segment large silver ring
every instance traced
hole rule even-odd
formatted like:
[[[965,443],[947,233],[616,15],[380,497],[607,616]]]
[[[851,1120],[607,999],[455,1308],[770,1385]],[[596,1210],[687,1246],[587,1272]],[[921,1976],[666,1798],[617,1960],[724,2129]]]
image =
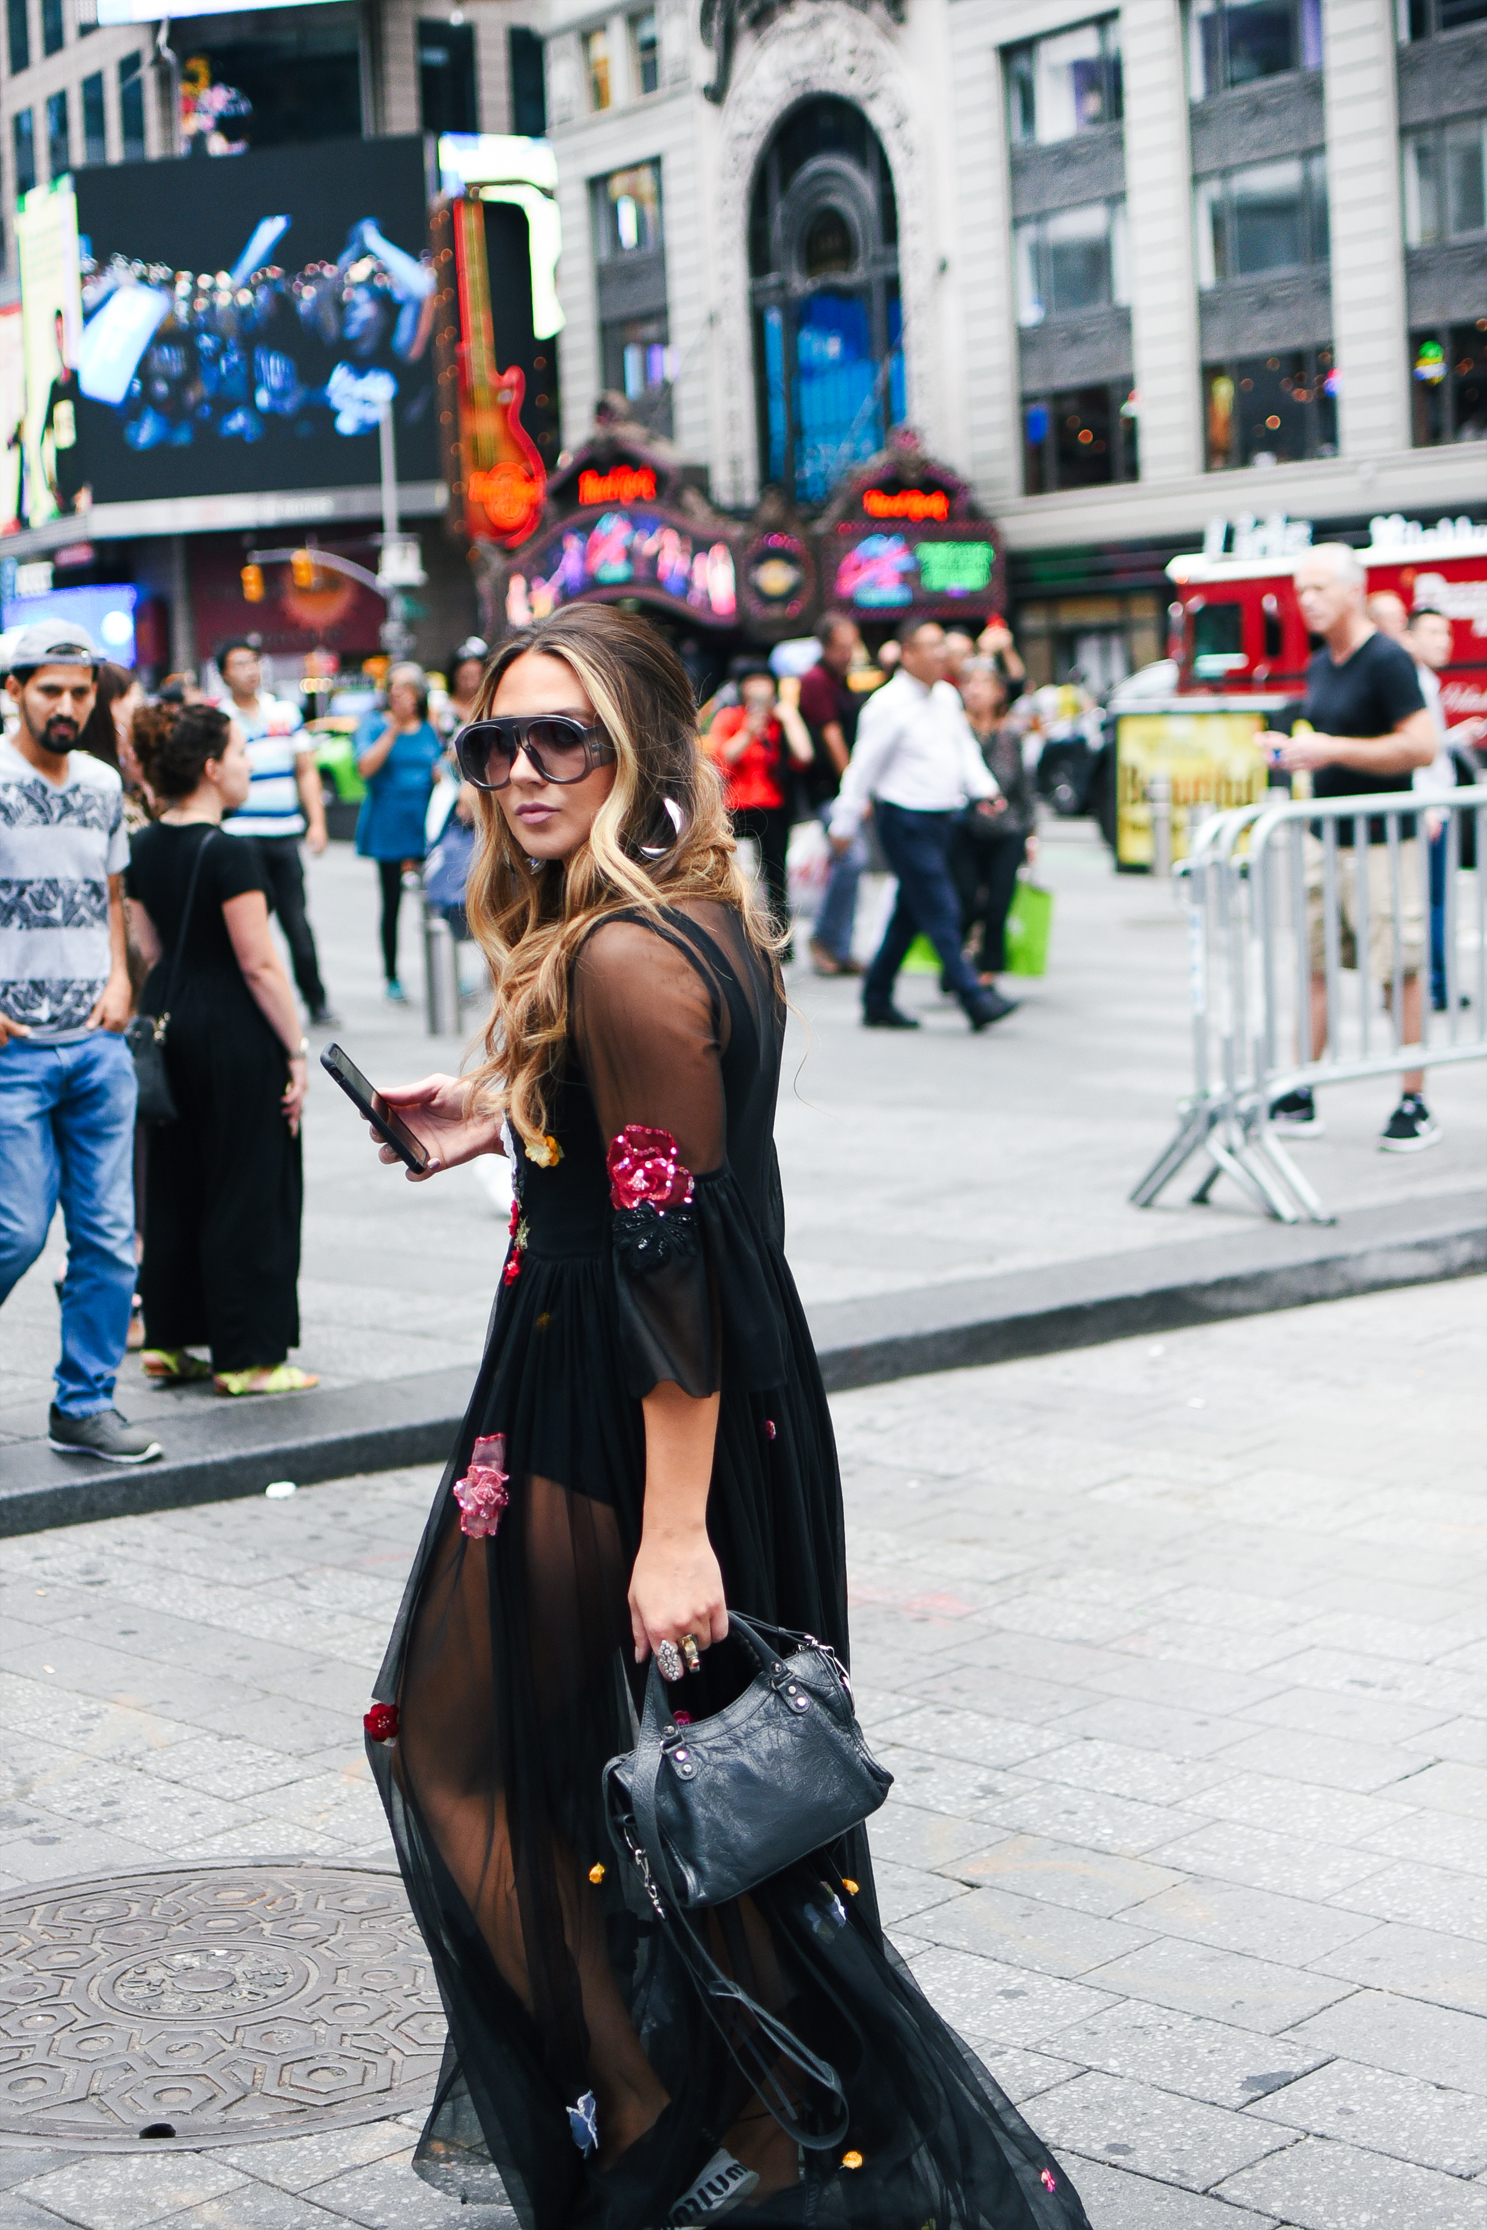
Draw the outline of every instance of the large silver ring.
[[[669,1683],[676,1683],[682,1678],[684,1669],[682,1656],[676,1644],[669,1640],[663,1640],[657,1645],[655,1654],[658,1669],[663,1679]]]
[[[700,1670],[700,1654],[698,1642],[694,1635],[688,1634],[681,1639],[680,1648],[687,1672],[693,1675]]]

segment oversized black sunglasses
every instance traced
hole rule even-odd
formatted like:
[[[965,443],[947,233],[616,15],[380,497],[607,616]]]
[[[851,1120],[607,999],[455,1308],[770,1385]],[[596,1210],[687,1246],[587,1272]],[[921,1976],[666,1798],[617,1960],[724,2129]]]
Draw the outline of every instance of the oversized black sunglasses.
[[[523,752],[541,779],[558,784],[577,783],[595,768],[616,758],[615,748],[599,725],[587,726],[574,717],[558,714],[494,717],[471,722],[457,733],[453,744],[463,777],[479,788],[496,792],[508,786],[518,751]]]

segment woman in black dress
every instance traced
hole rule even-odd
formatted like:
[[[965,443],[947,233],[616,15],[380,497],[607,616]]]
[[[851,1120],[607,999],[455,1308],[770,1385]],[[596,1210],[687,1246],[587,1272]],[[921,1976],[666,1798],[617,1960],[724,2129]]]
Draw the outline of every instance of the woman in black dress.
[[[142,1014],[169,1015],[163,1055],[179,1119],[148,1132],[142,1294],[145,1320],[144,1370],[160,1384],[212,1377],[219,1393],[236,1396],[303,1390],[319,1382],[285,1360],[299,1338],[297,1298],[302,1190],[299,1126],[306,1085],[306,1051],[294,997],[270,935],[264,878],[253,841],[222,834],[221,817],[247,799],[251,768],[240,729],[216,706],[156,707],[135,715],[134,746],[161,813],[157,821],[135,833],[126,878],[133,932],[152,967],[139,1003]],[[193,1345],[210,1347],[211,1364],[189,1354]]]
[[[704,1653],[683,1698],[695,1719],[736,1695],[751,1670],[727,1642],[728,1605],[847,1648],[842,1504],[829,1414],[805,1322],[782,1252],[783,1218],[772,1131],[785,1014],[770,938],[733,856],[717,775],[699,748],[687,676],[661,638],[638,618],[577,605],[509,640],[493,662],[461,763],[481,784],[482,841],[467,900],[497,988],[483,1066],[471,1081],[437,1076],[387,1095],[431,1150],[430,1174],[504,1145],[514,1161],[513,1233],[475,1393],[430,1516],[368,1720],[369,1751],[448,2016],[450,2044],[416,2165],[427,2181],[476,2203],[507,2194],[526,2230],[646,2230],[718,2220],[898,2230],[1088,2230],[1064,2173],[921,1994],[881,1932],[862,1831],[715,1912],[713,1953],[841,2073],[852,2112],[848,2137],[829,2153],[797,2149],[733,2065],[660,1926],[637,1919],[626,1902],[599,1801],[604,1763],[629,1748],[650,1652],[662,1666],[691,1637]]]

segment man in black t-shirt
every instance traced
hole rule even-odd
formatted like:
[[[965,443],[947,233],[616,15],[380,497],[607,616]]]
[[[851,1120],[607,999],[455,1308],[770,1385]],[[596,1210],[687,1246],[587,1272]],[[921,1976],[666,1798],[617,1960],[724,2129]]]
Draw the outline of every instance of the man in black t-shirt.
[[[805,778],[811,803],[825,825],[851,754],[862,700],[845,680],[861,645],[856,623],[844,613],[828,612],[817,629],[822,658],[801,678],[799,709],[811,735],[815,762]],[[869,854],[860,828],[842,848],[832,852],[826,887],[814,927],[810,948],[816,974],[825,976],[861,974],[861,965],[852,958],[852,943],[858,885]]]
[[[1411,655],[1372,625],[1363,611],[1366,575],[1356,552],[1343,544],[1324,544],[1306,552],[1297,562],[1294,579],[1303,619],[1324,646],[1310,662],[1301,714],[1315,732],[1288,737],[1268,731],[1258,741],[1281,769],[1312,771],[1314,797],[1392,797],[1411,791],[1414,769],[1430,764],[1437,745]],[[1364,967],[1390,998],[1394,974],[1397,936],[1402,982],[1402,1027],[1405,1043],[1419,1044],[1422,1030],[1421,968],[1426,951],[1422,883],[1413,819],[1400,824],[1398,921],[1385,822],[1382,813],[1369,819],[1361,860],[1353,845],[1353,823],[1338,823],[1338,894],[1343,965]],[[1307,876],[1312,1059],[1319,1058],[1328,1036],[1321,844],[1311,841]],[[1422,1099],[1423,1072],[1415,1069],[1402,1078],[1403,1095],[1379,1140],[1384,1151],[1417,1152],[1437,1142],[1440,1134]],[[1316,1136],[1321,1128],[1310,1089],[1302,1088],[1274,1102],[1270,1118],[1292,1134]],[[1358,953],[1355,937],[1360,877],[1367,901],[1368,952]]]

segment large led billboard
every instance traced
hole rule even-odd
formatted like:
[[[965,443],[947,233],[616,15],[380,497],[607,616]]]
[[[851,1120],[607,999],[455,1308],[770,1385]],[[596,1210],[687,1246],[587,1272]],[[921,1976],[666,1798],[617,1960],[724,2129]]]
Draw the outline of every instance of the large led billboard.
[[[432,349],[435,283],[429,252],[424,142],[412,136],[270,148],[218,162],[198,157],[85,169],[75,174],[84,320],[78,355],[80,470],[95,504],[372,485],[379,478],[379,419],[384,402],[392,404],[399,481],[432,481],[438,476]]]

